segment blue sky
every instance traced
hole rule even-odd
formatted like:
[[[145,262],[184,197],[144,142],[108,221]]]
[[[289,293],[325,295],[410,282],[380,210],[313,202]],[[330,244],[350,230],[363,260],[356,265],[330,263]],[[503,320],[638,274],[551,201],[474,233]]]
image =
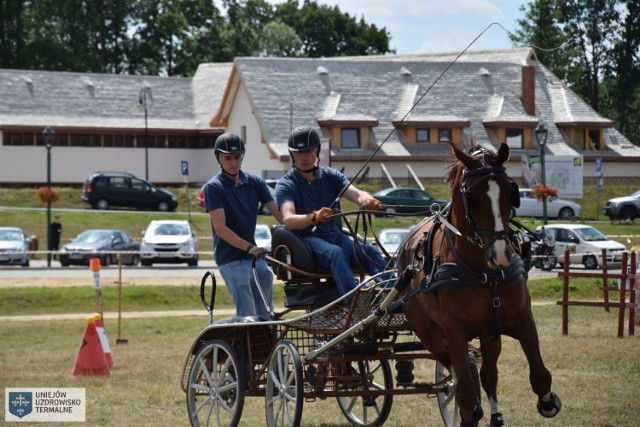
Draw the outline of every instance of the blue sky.
[[[362,15],[367,23],[386,28],[391,37],[390,48],[396,49],[397,54],[406,54],[440,52],[456,52],[464,50],[484,29],[494,22],[499,23],[509,31],[516,29],[516,20],[524,17],[518,8],[530,1],[510,0],[316,0],[319,4],[338,5],[341,11],[346,12],[359,19]],[[506,32],[498,26],[494,25],[471,46],[470,50],[493,49],[500,49],[512,47]],[[279,3],[283,0],[268,0],[273,3]]]

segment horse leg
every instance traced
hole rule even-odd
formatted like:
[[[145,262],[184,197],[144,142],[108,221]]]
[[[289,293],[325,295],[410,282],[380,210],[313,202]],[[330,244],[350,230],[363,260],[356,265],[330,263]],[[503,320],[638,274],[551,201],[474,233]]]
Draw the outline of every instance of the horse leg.
[[[544,364],[540,351],[538,334],[532,314],[530,314],[524,324],[520,329],[520,333],[517,338],[529,363],[530,371],[529,379],[533,391],[538,397],[537,409],[541,415],[548,418],[553,417],[560,412],[562,405],[558,396],[551,392],[552,376]]]
[[[478,421],[482,418],[483,414],[480,404],[478,391],[480,387],[475,362],[470,361],[468,343],[466,339],[460,332],[463,328],[459,325],[445,328],[445,333],[448,346],[452,361],[453,370],[456,376],[458,383],[456,390],[456,400],[459,406],[462,421],[460,427],[474,427],[478,425]],[[474,364],[473,368],[470,363]]]
[[[502,346],[501,338],[494,339],[484,338],[481,342],[482,364],[480,372],[480,376],[483,389],[487,395],[491,409],[491,414],[490,427],[500,427],[504,425],[503,416],[500,412],[498,406],[497,392],[498,372],[497,363],[501,352]]]

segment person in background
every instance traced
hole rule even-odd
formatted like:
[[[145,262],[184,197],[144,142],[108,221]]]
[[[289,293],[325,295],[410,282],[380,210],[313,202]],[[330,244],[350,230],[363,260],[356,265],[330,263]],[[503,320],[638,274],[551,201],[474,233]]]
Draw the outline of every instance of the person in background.
[[[307,127],[299,127],[293,130],[288,140],[288,148],[293,161],[293,168],[279,180],[276,186],[276,196],[286,227],[304,239],[313,251],[320,267],[331,272],[340,292],[344,295],[356,287],[356,281],[353,274],[353,267],[360,264],[370,276],[385,270],[386,263],[377,249],[368,244],[355,247],[352,238],[344,234],[342,230],[340,217],[328,218],[336,211],[340,211],[339,195],[355,203],[363,209],[377,211],[379,207],[379,201],[366,192],[361,190],[350,184],[347,178],[340,172],[332,168],[317,165],[320,151],[320,137],[314,129]]]
[[[242,162],[245,154],[245,142],[236,134],[226,133],[219,136],[215,143],[214,152],[221,170],[205,184],[203,191],[206,211],[210,214],[212,227],[214,256],[217,265],[235,304],[238,316],[257,316],[268,320],[272,303],[273,273],[264,259],[266,252],[265,248],[256,246],[254,235],[257,222],[257,211],[259,203],[263,203],[277,220],[282,224],[282,218],[263,178],[241,171]],[[251,268],[255,258],[258,282],[257,284]]]
[[[60,221],[60,216],[55,214],[53,222],[50,224],[51,229],[51,233],[49,245],[48,251],[58,251],[60,243],[62,231],[62,225]],[[57,259],[57,253],[53,254],[53,259]]]

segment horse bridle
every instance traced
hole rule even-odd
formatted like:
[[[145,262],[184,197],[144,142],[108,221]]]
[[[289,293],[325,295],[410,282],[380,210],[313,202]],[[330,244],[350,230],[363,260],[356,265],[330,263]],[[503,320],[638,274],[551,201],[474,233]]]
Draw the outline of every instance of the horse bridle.
[[[513,207],[520,207],[519,187],[516,182],[506,174],[506,170],[505,166],[492,164],[491,160],[491,153],[487,150],[481,147],[477,147],[469,154],[482,154],[482,166],[476,169],[471,170],[465,167],[462,180],[460,187],[466,219],[472,227],[474,231],[474,237],[468,237],[469,241],[483,249],[490,246],[498,240],[508,240],[508,226],[500,231],[481,229],[477,227],[471,211],[470,195],[474,188],[481,183],[487,180],[494,179],[504,179],[511,183],[511,189],[510,200]],[[470,184],[470,180],[475,178]]]

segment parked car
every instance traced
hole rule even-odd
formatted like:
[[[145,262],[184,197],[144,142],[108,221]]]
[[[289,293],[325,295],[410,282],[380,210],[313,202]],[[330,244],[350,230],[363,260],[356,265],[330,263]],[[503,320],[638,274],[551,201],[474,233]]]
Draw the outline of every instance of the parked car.
[[[267,252],[271,253],[271,234],[270,227],[265,224],[257,224],[255,230],[254,237],[257,246],[264,247]]]
[[[29,267],[29,252],[28,254],[31,239],[26,236],[21,228],[15,227],[0,227],[0,264],[13,265],[19,265],[23,267]]]
[[[440,205],[441,209],[448,204],[448,201],[434,198],[426,192],[416,188],[393,187],[380,190],[372,195],[385,206],[381,206],[380,211],[386,212],[387,216],[392,216],[396,213],[415,213],[427,211],[434,203]]]
[[[144,232],[140,247],[141,253],[141,264],[144,266],[150,266],[154,263],[186,263],[190,266],[198,266],[197,238],[188,221],[184,220],[152,220]]]
[[[113,206],[130,208],[147,209],[159,211],[174,211],[178,204],[178,199],[174,194],[130,173],[110,172],[96,172],[87,177],[83,187],[82,200],[90,204],[92,208],[106,210]]]
[[[563,266],[564,255],[565,251],[570,251],[570,264],[583,264],[586,269],[598,269],[602,264],[602,250],[606,248],[606,255],[607,263],[617,264],[622,262],[623,253],[627,248],[621,243],[611,240],[598,230],[591,226],[580,224],[551,224],[537,227],[536,231],[542,233],[543,230],[555,243],[555,256],[560,265]]]
[[[611,219],[617,219],[632,220],[640,216],[640,189],[629,196],[614,198],[607,201],[604,208],[604,214]]]
[[[557,199],[553,200],[547,200],[547,217],[556,218],[563,220],[570,220],[581,216],[582,209],[580,205],[574,202],[562,199]],[[530,188],[519,188],[520,198],[520,207],[515,209],[515,215],[521,217],[543,217],[543,202],[536,199],[533,195]]]
[[[109,252],[121,252],[122,264],[133,266],[139,265],[140,257],[139,251],[141,246],[126,232],[121,230],[107,229],[90,229],[83,232],[69,243],[63,245],[59,253],[59,261],[62,267],[66,267],[70,265],[89,265],[92,258],[99,258],[102,266],[109,266],[110,264],[118,262],[118,254]]]
[[[394,257],[402,240],[408,233],[411,230],[408,228],[388,228],[381,231],[378,237],[379,242],[384,248],[390,256]]]

